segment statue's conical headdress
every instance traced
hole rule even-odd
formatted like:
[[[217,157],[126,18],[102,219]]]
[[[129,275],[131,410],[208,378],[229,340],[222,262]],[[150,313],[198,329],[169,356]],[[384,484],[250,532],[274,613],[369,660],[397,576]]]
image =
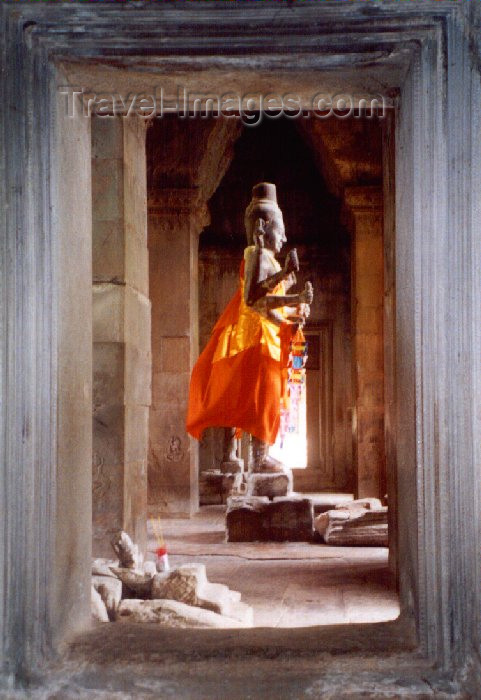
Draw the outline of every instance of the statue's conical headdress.
[[[261,182],[254,186],[252,190],[252,198],[245,212],[245,219],[244,219],[247,237],[248,245],[253,245],[253,231],[256,220],[260,218],[266,221],[270,221],[274,216],[278,216],[282,218],[282,213],[277,203],[276,187],[274,183]]]

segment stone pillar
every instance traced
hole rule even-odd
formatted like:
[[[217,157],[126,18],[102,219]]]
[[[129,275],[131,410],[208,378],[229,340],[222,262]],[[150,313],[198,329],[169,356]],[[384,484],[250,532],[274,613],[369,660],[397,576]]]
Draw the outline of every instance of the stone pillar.
[[[145,139],[145,124],[140,118],[97,118],[92,119],[93,258],[93,554],[99,556],[112,556],[110,541],[113,532],[120,528],[125,529],[144,552],[146,545],[148,417],[151,395],[150,305],[148,295],[148,272]]]
[[[155,190],[149,200],[149,242],[150,296],[152,304],[152,405],[150,413],[150,439],[148,477],[149,488],[148,493],[149,513],[189,517],[198,510],[198,445],[187,434],[185,425],[190,374],[198,353],[198,236],[209,221],[207,207],[200,203],[197,188]]]
[[[346,189],[344,202],[348,214],[352,236],[351,260],[352,328],[353,408],[353,453],[356,497],[382,497],[385,493],[384,396],[383,296],[383,228],[382,191],[380,187],[350,187]]]

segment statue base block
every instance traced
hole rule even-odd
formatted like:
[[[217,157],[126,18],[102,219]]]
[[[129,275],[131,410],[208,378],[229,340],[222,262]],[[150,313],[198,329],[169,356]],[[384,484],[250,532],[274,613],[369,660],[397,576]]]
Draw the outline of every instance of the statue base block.
[[[219,505],[226,504],[227,500],[233,492],[237,492],[243,488],[243,483],[244,475],[242,472],[225,474],[216,469],[209,471],[204,471],[200,473],[199,486],[199,491],[200,505]]]
[[[293,480],[291,470],[277,473],[248,473],[247,480],[246,496],[267,497],[271,499],[277,497],[288,496],[292,491]]]
[[[242,459],[233,460],[225,461],[220,464],[220,469],[222,473],[227,474],[233,474],[242,473],[244,470],[244,460]]]
[[[263,497],[236,496],[228,499],[227,503],[226,520],[227,542],[243,542],[262,541],[266,542],[299,541],[313,541],[313,508],[312,503],[309,499],[296,497],[292,498],[287,497],[277,499],[273,502]]]

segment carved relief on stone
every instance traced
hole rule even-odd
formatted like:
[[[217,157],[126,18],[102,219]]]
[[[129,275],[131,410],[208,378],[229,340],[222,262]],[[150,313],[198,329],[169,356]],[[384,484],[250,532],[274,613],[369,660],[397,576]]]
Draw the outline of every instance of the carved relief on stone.
[[[181,461],[184,456],[184,451],[182,447],[182,442],[180,437],[175,435],[170,438],[168,449],[166,455],[166,459],[170,461],[177,462]]]
[[[105,471],[105,463],[103,458],[99,454],[94,452],[92,462],[93,479],[92,488],[94,499],[103,499],[109,490],[111,484],[111,480],[109,476]]]

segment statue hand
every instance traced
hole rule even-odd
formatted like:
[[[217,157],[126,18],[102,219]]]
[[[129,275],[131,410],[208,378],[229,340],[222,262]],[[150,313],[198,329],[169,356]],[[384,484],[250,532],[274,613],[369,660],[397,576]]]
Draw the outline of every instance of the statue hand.
[[[299,271],[299,263],[297,253],[297,251],[294,247],[287,255],[285,260],[284,271],[286,275],[288,275],[293,272]]]
[[[298,328],[302,328],[310,314],[310,306],[305,303],[301,303],[296,307],[294,312],[290,318],[292,323]]]
[[[299,316],[305,319],[309,317],[310,313],[310,308],[309,304],[305,303],[301,303],[297,308],[297,312]]]
[[[306,282],[304,290],[299,294],[299,300],[301,304],[306,304],[310,305],[313,300],[313,287],[310,282]]]

